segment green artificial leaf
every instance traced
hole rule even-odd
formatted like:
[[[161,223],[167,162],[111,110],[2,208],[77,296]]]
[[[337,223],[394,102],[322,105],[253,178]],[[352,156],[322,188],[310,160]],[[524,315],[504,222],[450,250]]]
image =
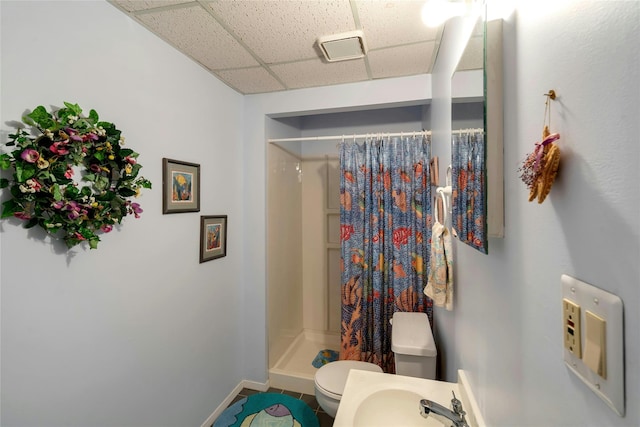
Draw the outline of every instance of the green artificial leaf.
[[[99,191],[103,191],[107,189],[110,185],[110,181],[107,177],[103,176],[98,176],[95,181],[94,184],[95,188]]]
[[[94,153],[94,157],[101,162],[104,161],[104,153],[101,151],[97,151]]]
[[[82,113],[82,110],[78,104],[73,104],[66,102],[64,102],[64,105],[70,110],[73,115],[78,116]]]
[[[0,188],[4,188],[8,187],[9,183],[9,180],[5,178],[0,178]]]
[[[55,201],[59,201],[62,200],[63,197],[58,184],[53,184],[51,187],[51,192],[53,197]]]
[[[129,188],[123,187],[118,190],[118,192],[121,196],[126,197],[130,197],[135,195],[136,193],[136,191]]]
[[[137,154],[132,150],[127,148],[125,149],[121,149],[119,152],[119,156],[121,156],[123,158],[129,156],[133,157],[134,158],[138,156],[133,156],[133,154]]]
[[[23,148],[27,147],[26,146],[31,144],[31,139],[24,136],[20,136],[22,137],[17,138],[16,143],[17,141],[17,145]]]
[[[73,115],[71,111],[66,108],[62,108],[56,112],[56,114],[58,118],[58,120],[66,126],[68,126],[68,117],[72,115]]]
[[[94,173],[87,173],[83,178],[84,181],[95,182],[96,178],[96,174]]]
[[[31,178],[36,174],[37,170],[35,165],[31,164],[17,162],[15,165],[16,173],[16,178],[19,183],[22,183]]]
[[[14,213],[18,212],[22,209],[21,206],[16,203],[14,199],[11,199],[6,201],[2,204],[3,208],[2,211],[1,218],[13,217]]]
[[[65,236],[64,240],[67,245],[68,248],[71,248],[81,242],[80,240],[74,237],[68,235],[66,236]]]
[[[22,163],[18,162],[15,165],[15,171],[16,181],[21,183],[25,181],[22,178],[22,173],[23,167]]]
[[[68,199],[74,199],[78,196],[79,192],[79,190],[74,186],[66,186],[64,193],[64,196]]]
[[[65,164],[61,162],[56,162],[52,164],[50,168],[50,172],[58,179],[62,182],[66,182],[64,181],[69,179],[65,177],[65,175],[67,169],[66,164]]]
[[[0,167],[4,170],[8,169],[10,168],[12,163],[11,161],[12,157],[7,153],[0,155]]]
[[[88,242],[91,250],[92,249],[97,249],[98,243],[100,240],[97,238],[92,238],[94,239],[89,239]]]
[[[136,165],[132,165],[132,170],[130,174],[130,179],[132,179],[136,177],[138,175],[139,171],[142,167],[140,164],[134,164]]]
[[[26,124],[30,126],[36,126],[36,123],[28,116],[23,116],[22,119],[22,121]]]
[[[103,194],[97,196],[94,198],[98,201],[109,201],[113,200],[116,196],[116,194],[115,193],[110,191],[111,192],[106,192]]]
[[[54,126],[55,122],[51,114],[47,112],[43,106],[38,106],[29,114],[25,116],[33,120],[40,128],[45,129],[49,128]],[[25,120],[23,116],[23,121],[28,124]]]
[[[23,193],[20,191],[19,186],[20,185],[15,184],[10,187],[10,190],[11,194],[14,198],[18,199],[23,197]]]
[[[38,225],[38,219],[39,218],[35,217],[30,219],[24,224],[24,228],[32,228],[37,225]]]
[[[53,234],[57,233],[60,228],[60,227],[56,225],[55,226],[56,222],[52,220],[50,221],[45,221],[44,226],[45,229],[49,230],[49,232]]]
[[[144,188],[151,189],[152,189],[152,184],[149,180],[142,178],[139,180],[138,180],[137,184]]]
[[[80,195],[84,197],[90,197],[92,194],[92,192],[90,188],[88,187],[82,187],[82,188],[80,191]]]
[[[100,126],[105,130],[107,135],[113,135],[118,131],[113,123],[101,121],[102,122],[98,122],[98,126]]]
[[[99,118],[98,113],[93,109],[91,109],[88,117],[92,124],[94,124],[98,122]]]

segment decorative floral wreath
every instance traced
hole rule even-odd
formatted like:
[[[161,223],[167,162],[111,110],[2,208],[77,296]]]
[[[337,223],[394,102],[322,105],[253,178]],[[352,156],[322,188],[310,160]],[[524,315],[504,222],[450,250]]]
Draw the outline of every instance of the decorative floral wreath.
[[[138,196],[142,187],[151,189],[151,182],[138,174],[142,166],[136,160],[139,154],[128,148],[123,148],[124,138],[114,124],[99,120],[98,114],[92,109],[87,117],[81,117],[82,110],[78,105],[64,102],[65,107],[50,114],[43,106],[39,106],[21,120],[33,128],[33,134],[19,128],[15,134],[10,134],[6,147],[16,146],[14,151],[0,155],[0,168],[13,170],[12,180],[0,178],[0,188],[10,187],[11,198],[3,203],[1,218],[16,217],[26,221],[24,228],[30,228],[38,225],[51,234],[63,233],[62,237],[69,248],[86,241],[91,249],[96,249],[100,239],[96,233],[111,232],[115,223],[120,224],[125,215],[132,214],[138,219],[142,210],[139,204],[128,200],[132,196]],[[72,180],[79,169],[80,183]],[[37,128],[40,134],[36,137],[32,136]]]

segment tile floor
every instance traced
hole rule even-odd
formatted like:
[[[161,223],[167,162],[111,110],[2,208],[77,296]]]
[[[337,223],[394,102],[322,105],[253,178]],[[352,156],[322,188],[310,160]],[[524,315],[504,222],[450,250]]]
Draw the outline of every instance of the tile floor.
[[[303,401],[314,411],[318,418],[320,427],[332,427],[334,420],[320,408],[316,400],[315,396],[296,392],[273,388],[268,388],[267,393],[282,393]],[[229,405],[230,406],[243,398],[260,392],[259,391],[243,388]]]

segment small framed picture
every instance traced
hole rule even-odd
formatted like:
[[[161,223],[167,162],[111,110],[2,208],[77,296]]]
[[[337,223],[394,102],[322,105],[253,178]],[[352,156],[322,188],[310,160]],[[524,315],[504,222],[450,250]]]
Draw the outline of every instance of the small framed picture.
[[[227,240],[227,215],[219,215],[217,216],[201,216],[200,239],[200,263],[226,256]]]
[[[187,212],[196,212],[200,211],[200,165],[192,163],[163,158],[163,214]]]

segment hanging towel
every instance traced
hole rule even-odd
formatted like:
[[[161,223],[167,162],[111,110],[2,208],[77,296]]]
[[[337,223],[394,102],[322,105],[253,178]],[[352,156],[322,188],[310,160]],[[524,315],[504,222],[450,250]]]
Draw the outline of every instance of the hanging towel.
[[[430,270],[427,285],[423,292],[432,299],[435,306],[444,307],[450,311],[453,309],[453,288],[452,249],[451,236],[447,228],[442,224],[436,221],[432,229],[432,238],[430,260]]]

